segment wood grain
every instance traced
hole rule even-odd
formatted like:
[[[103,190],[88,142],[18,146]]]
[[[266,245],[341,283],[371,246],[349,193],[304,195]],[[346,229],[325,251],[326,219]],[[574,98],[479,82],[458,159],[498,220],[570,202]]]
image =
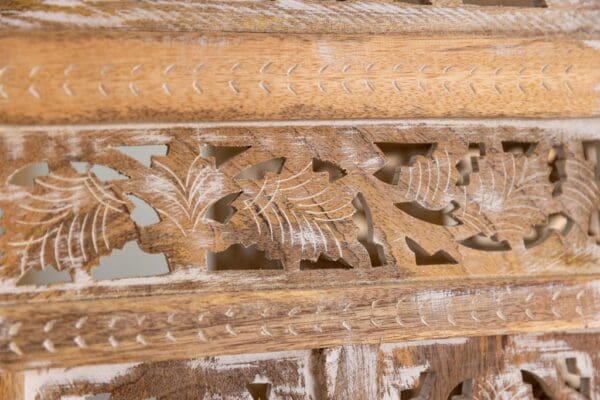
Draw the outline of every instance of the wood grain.
[[[13,373],[6,371],[0,371],[0,398],[8,400],[24,400],[24,396],[25,382],[24,377],[22,373]]]
[[[99,300],[50,302],[45,304],[23,302],[3,305],[1,309],[0,338],[0,361],[8,369],[27,369],[43,363],[48,366],[69,366],[86,364],[183,358],[192,353],[205,356],[212,355],[313,348],[355,343],[372,343],[463,336],[488,335],[527,332],[544,332],[600,328],[600,295],[598,279],[563,278],[559,279],[525,279],[503,282],[496,280],[465,280],[461,283],[430,283],[334,288],[183,294],[164,296],[156,294],[144,297],[127,297]]]
[[[15,0],[0,5],[0,30],[82,30],[91,29],[114,30],[205,31],[242,32],[363,34],[436,34],[501,36],[516,35],[559,35],[584,36],[598,33],[600,18],[598,3],[593,0],[546,0],[547,8],[533,7],[515,7],[464,5],[462,0],[433,0],[429,6],[411,4],[403,1],[382,0],[312,1],[308,0],[282,1],[217,1],[213,0],[197,2],[165,1],[147,3],[136,1],[94,1],[45,4],[41,1]],[[497,0],[496,4],[523,4],[527,1]]]
[[[529,276],[593,276],[599,272],[597,211],[600,207],[596,120],[557,124],[538,121],[515,123],[471,122],[359,124],[351,121],[343,123],[211,126],[204,125],[97,128],[9,128],[0,134],[0,165],[2,225],[2,300],[87,297],[128,293],[242,290],[328,286],[484,277],[502,279]],[[112,280],[92,279],[94,273],[105,268],[103,259],[118,256],[123,245],[139,245],[143,254],[166,258],[166,270],[143,276],[145,260],[138,275]],[[68,282],[36,287],[22,282],[28,274],[46,271],[52,267],[63,272]],[[13,179],[32,165],[47,163],[48,170],[26,185]],[[138,208],[131,195],[157,215],[153,223],[141,223],[136,216]],[[134,157],[129,152],[137,146],[158,146],[161,151]],[[101,167],[113,172],[109,178],[97,173]],[[120,263],[123,272],[134,266]],[[216,215],[219,202],[223,216]]]
[[[40,124],[102,122],[287,119],[434,117],[569,117],[598,115],[600,71],[600,52],[595,42],[561,38],[553,39],[412,38],[389,35],[351,36],[236,34],[205,34],[120,33],[104,34],[80,32],[76,34],[60,33],[4,34],[0,39],[0,50],[4,55],[0,71],[0,119],[7,124],[35,123]]]
[[[594,399],[598,394],[598,370],[600,359],[597,353],[598,335],[581,333],[571,334],[552,334],[511,335],[369,345],[348,345],[325,349],[230,356],[132,364],[111,364],[25,373],[25,382],[31,394],[25,400],[59,400],[63,396],[79,396],[83,394],[110,394],[110,400],[135,400],[141,394],[163,400],[210,398],[274,400],[279,399],[377,400],[390,399],[506,398],[529,399],[549,398],[556,399]]]

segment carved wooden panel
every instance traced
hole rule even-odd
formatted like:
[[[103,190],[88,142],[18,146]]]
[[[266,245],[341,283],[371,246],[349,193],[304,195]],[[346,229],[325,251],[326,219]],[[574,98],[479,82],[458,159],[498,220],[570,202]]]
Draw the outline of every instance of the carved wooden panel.
[[[600,399],[597,386],[600,313],[600,7],[598,0],[218,0],[198,1],[14,0],[0,3],[0,400],[197,399],[443,399]]]
[[[4,182],[0,196],[5,234],[0,239],[4,267],[1,272],[5,293],[12,290],[29,271],[52,267],[69,272],[79,288],[93,285],[90,275],[101,258],[133,241],[146,252],[165,254],[171,277],[145,279],[149,282],[204,280],[198,285],[296,284],[311,276],[333,276],[343,281],[392,281],[444,276],[531,276],[547,274],[586,274],[598,272],[600,189],[598,185],[600,143],[592,133],[595,128],[565,133],[555,127],[543,129],[507,125],[502,127],[460,123],[454,126],[349,124],[345,125],[301,125],[133,129],[20,132],[17,137],[8,129],[0,142],[7,157],[0,172]],[[135,201],[154,210],[157,217],[153,224],[137,224]],[[40,163],[44,166],[40,175],[24,183],[15,184],[20,173]],[[148,152],[132,157],[130,152],[137,148]]]
[[[23,375],[26,385],[25,400],[56,400],[84,395],[103,395],[105,399],[116,400],[137,398],[180,399],[208,398],[269,400],[280,399],[528,399],[593,399],[599,395],[597,370],[599,361],[597,335],[573,334],[492,336],[482,338],[462,338],[424,342],[410,342],[379,345],[357,345],[305,351],[218,357],[156,363],[104,365],[95,367],[81,367],[68,370],[52,369],[40,372],[28,372]]]

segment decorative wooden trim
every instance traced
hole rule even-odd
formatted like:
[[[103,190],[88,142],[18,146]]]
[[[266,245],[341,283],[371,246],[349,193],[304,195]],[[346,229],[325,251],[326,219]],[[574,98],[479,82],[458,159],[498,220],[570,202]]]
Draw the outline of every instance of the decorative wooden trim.
[[[5,211],[0,221],[4,234],[0,236],[3,267],[0,271],[2,300],[46,298],[49,293],[63,292],[65,298],[120,293],[143,294],[153,287],[176,294],[178,290],[253,290],[303,286],[312,281],[323,287],[473,277],[503,278],[525,276],[599,274],[597,213],[599,208],[597,120],[570,123],[575,129],[539,122],[498,126],[493,123],[424,124],[401,122],[375,125],[355,122],[295,125],[175,126],[121,129],[73,128],[7,130],[0,134],[0,149],[5,158],[0,160],[0,207]],[[139,246],[143,252],[166,258],[169,267],[160,273],[109,281],[92,280],[101,260],[126,244]],[[51,266],[65,274],[67,283],[38,288],[20,285],[26,275]],[[26,185],[16,183],[20,173],[40,163],[49,169]],[[144,225],[135,216],[137,208],[144,205],[156,214],[156,220]],[[153,146],[145,156],[130,155],[135,146]],[[101,169],[112,172],[107,178],[100,175]],[[218,261],[228,253],[234,260]]]
[[[594,399],[599,395],[598,384],[600,363],[598,334],[593,333],[497,336],[373,345],[346,345],[341,347],[301,351],[255,354],[137,364],[114,364],[68,369],[54,369],[24,373],[27,389],[25,400],[61,400],[62,396],[105,395],[111,399],[136,400],[139,393],[159,399],[169,400],[193,398],[253,399],[258,400],[290,399],[365,400],[406,399],[541,399]]]
[[[343,288],[216,293],[202,293],[98,300],[54,302],[50,305],[16,303],[2,307],[0,326],[0,361],[9,369],[26,369],[41,366],[69,366],[82,364],[183,358],[192,353],[205,356],[210,355],[311,348],[315,346],[332,346],[353,343],[371,343],[449,337],[600,328],[600,280],[568,279],[556,280],[513,280],[505,285],[491,280],[470,280],[463,283],[431,283]]]
[[[0,398],[9,400],[24,400],[25,381],[23,373],[13,373],[6,371],[0,371]]]
[[[557,38],[519,39],[451,38],[412,38],[389,35],[354,36],[334,35],[197,34],[127,33],[102,34],[85,32],[69,33],[35,32],[0,36],[0,50],[4,56],[0,68],[0,120],[10,124],[128,122],[210,120],[442,117],[491,117],[495,116],[554,117],[594,116],[599,114],[600,53],[597,41]]]
[[[462,0],[432,0],[430,5],[415,5],[400,1],[371,0],[363,1],[349,0],[341,2],[296,0],[292,1],[204,1],[198,2],[162,1],[147,3],[120,0],[114,1],[75,2],[44,4],[28,1],[21,7],[14,7],[14,1],[7,7],[0,6],[0,30],[16,30],[102,29],[109,30],[207,31],[238,32],[379,34],[383,33],[426,34],[527,35],[554,34],[584,35],[598,32],[600,24],[600,10],[595,0],[543,0],[536,3],[546,3],[547,8],[531,7],[536,1],[498,0],[487,3],[510,4],[528,3],[529,7],[503,7],[464,5]],[[472,3],[485,3],[480,0]]]

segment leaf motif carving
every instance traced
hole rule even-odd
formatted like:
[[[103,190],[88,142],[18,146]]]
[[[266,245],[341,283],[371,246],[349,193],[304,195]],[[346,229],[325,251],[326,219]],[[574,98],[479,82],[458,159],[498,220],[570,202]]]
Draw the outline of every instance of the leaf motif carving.
[[[6,253],[7,264],[20,269],[14,274],[22,275],[30,268],[44,269],[47,265],[52,265],[58,270],[68,270],[72,272],[78,269],[88,270],[97,265],[100,257],[109,254],[114,248],[121,248],[126,242],[136,238],[135,226],[128,217],[129,203],[119,197],[110,184],[99,181],[92,173],[78,175],[69,169],[36,178],[32,188],[14,190],[14,200],[7,205],[5,219],[19,229],[11,229],[0,239],[9,251]]]

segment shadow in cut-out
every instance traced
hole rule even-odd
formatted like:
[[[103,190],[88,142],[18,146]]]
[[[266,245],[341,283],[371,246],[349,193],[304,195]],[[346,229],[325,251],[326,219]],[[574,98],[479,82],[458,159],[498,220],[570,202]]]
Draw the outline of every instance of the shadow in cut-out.
[[[215,165],[217,168],[229,160],[251,148],[251,146],[216,146],[208,144],[204,144],[200,146],[200,152],[201,156],[205,158],[212,157],[215,159]]]
[[[226,195],[212,203],[207,209],[203,217],[213,220],[222,224],[226,224],[237,211],[235,207],[231,206],[231,203],[235,201],[242,193],[241,190],[240,192],[232,193]]]
[[[407,143],[385,142],[376,142],[375,144],[385,155],[387,162],[381,169],[373,174],[376,178],[386,183],[394,185],[398,184],[401,167],[406,167],[410,166],[414,163],[417,156],[430,157],[438,144],[434,143]]]
[[[419,203],[415,201],[407,202],[395,203],[394,205],[401,210],[414,218],[433,224],[443,226],[455,226],[460,224],[460,222],[452,216],[452,213],[460,207],[457,202],[453,201],[444,208],[436,210],[424,207]]]
[[[143,252],[136,241],[130,241],[121,249],[116,249],[109,255],[100,258],[99,266],[92,271],[93,279],[97,281],[130,278],[157,276],[165,275],[170,272],[166,258],[164,254],[151,254]]]
[[[57,284],[60,283],[69,283],[73,281],[68,271],[65,270],[59,271],[52,265],[47,265],[44,269],[40,270],[31,267],[17,282],[17,286],[35,285],[36,286]]]
[[[330,258],[325,255],[321,254],[317,260],[313,262],[313,261],[305,259],[301,260],[300,267],[301,270],[312,270],[335,269],[352,269],[353,267],[347,263],[344,259],[340,258],[341,259],[334,260]]]
[[[407,236],[405,238],[406,243],[409,248],[415,255],[415,259],[416,265],[432,265],[455,264],[459,264],[456,260],[446,252],[442,250],[437,250],[434,254],[430,254],[424,249],[415,241]]]
[[[522,381],[526,384],[530,386],[531,392],[534,399],[539,400],[555,400],[555,398],[550,392],[549,386],[545,383],[543,379],[531,372],[525,370],[521,370]]]
[[[247,247],[240,244],[234,244],[222,252],[208,252],[207,257],[207,267],[208,271],[241,270],[283,270],[282,263],[278,260],[272,260],[267,258],[265,252],[258,249],[256,244]]]
[[[160,218],[158,214],[154,208],[149,204],[140,198],[136,196],[131,194],[127,194],[128,199],[133,203],[135,208],[133,210],[130,214],[131,219],[140,227],[146,227],[160,222]]]
[[[264,179],[267,172],[275,173],[276,174],[280,174],[285,163],[286,159],[285,157],[278,157],[280,158],[275,158],[265,161],[259,163],[251,166],[242,171],[233,178],[237,180],[244,179],[255,180]]]
[[[142,164],[147,167],[151,167],[151,160],[152,156],[166,156],[168,151],[168,145],[138,145],[136,146],[116,146],[115,149],[123,154],[134,159]]]
[[[461,245],[477,250],[486,251],[506,251],[511,250],[511,246],[507,241],[503,240],[501,241],[494,237],[489,237],[483,234],[484,233],[480,233],[463,240],[457,241]]]
[[[357,212],[353,215],[353,219],[358,229],[358,240],[368,252],[370,258],[371,266],[376,267],[382,266],[387,263],[383,246],[374,241],[374,231],[372,217],[366,200],[362,193],[358,193],[352,202]]]
[[[312,159],[313,172],[327,172],[329,175],[329,182],[331,183],[337,180],[342,178],[347,175],[347,171],[335,163],[327,160],[322,160],[317,158]]]
[[[23,187],[34,187],[35,179],[39,177],[46,176],[50,173],[49,167],[47,162],[43,161],[30,164],[23,167],[14,172],[8,179],[8,183],[11,184]]]
[[[270,393],[271,389],[271,383],[248,383],[246,387],[251,396],[253,400],[269,400]]]
[[[433,392],[433,388],[436,378],[436,373],[432,371],[427,371],[421,373],[415,387],[410,389],[402,390],[400,394],[400,399],[417,400],[429,400]]]
[[[473,379],[467,379],[456,386],[447,397],[448,400],[469,400],[473,399],[472,393],[473,385]]]
[[[567,215],[561,212],[559,213],[551,214],[548,218],[546,224],[536,225],[533,228],[533,232],[531,235],[524,237],[524,246],[528,249],[541,245],[555,232],[563,236],[566,236],[574,224],[574,221]]]

